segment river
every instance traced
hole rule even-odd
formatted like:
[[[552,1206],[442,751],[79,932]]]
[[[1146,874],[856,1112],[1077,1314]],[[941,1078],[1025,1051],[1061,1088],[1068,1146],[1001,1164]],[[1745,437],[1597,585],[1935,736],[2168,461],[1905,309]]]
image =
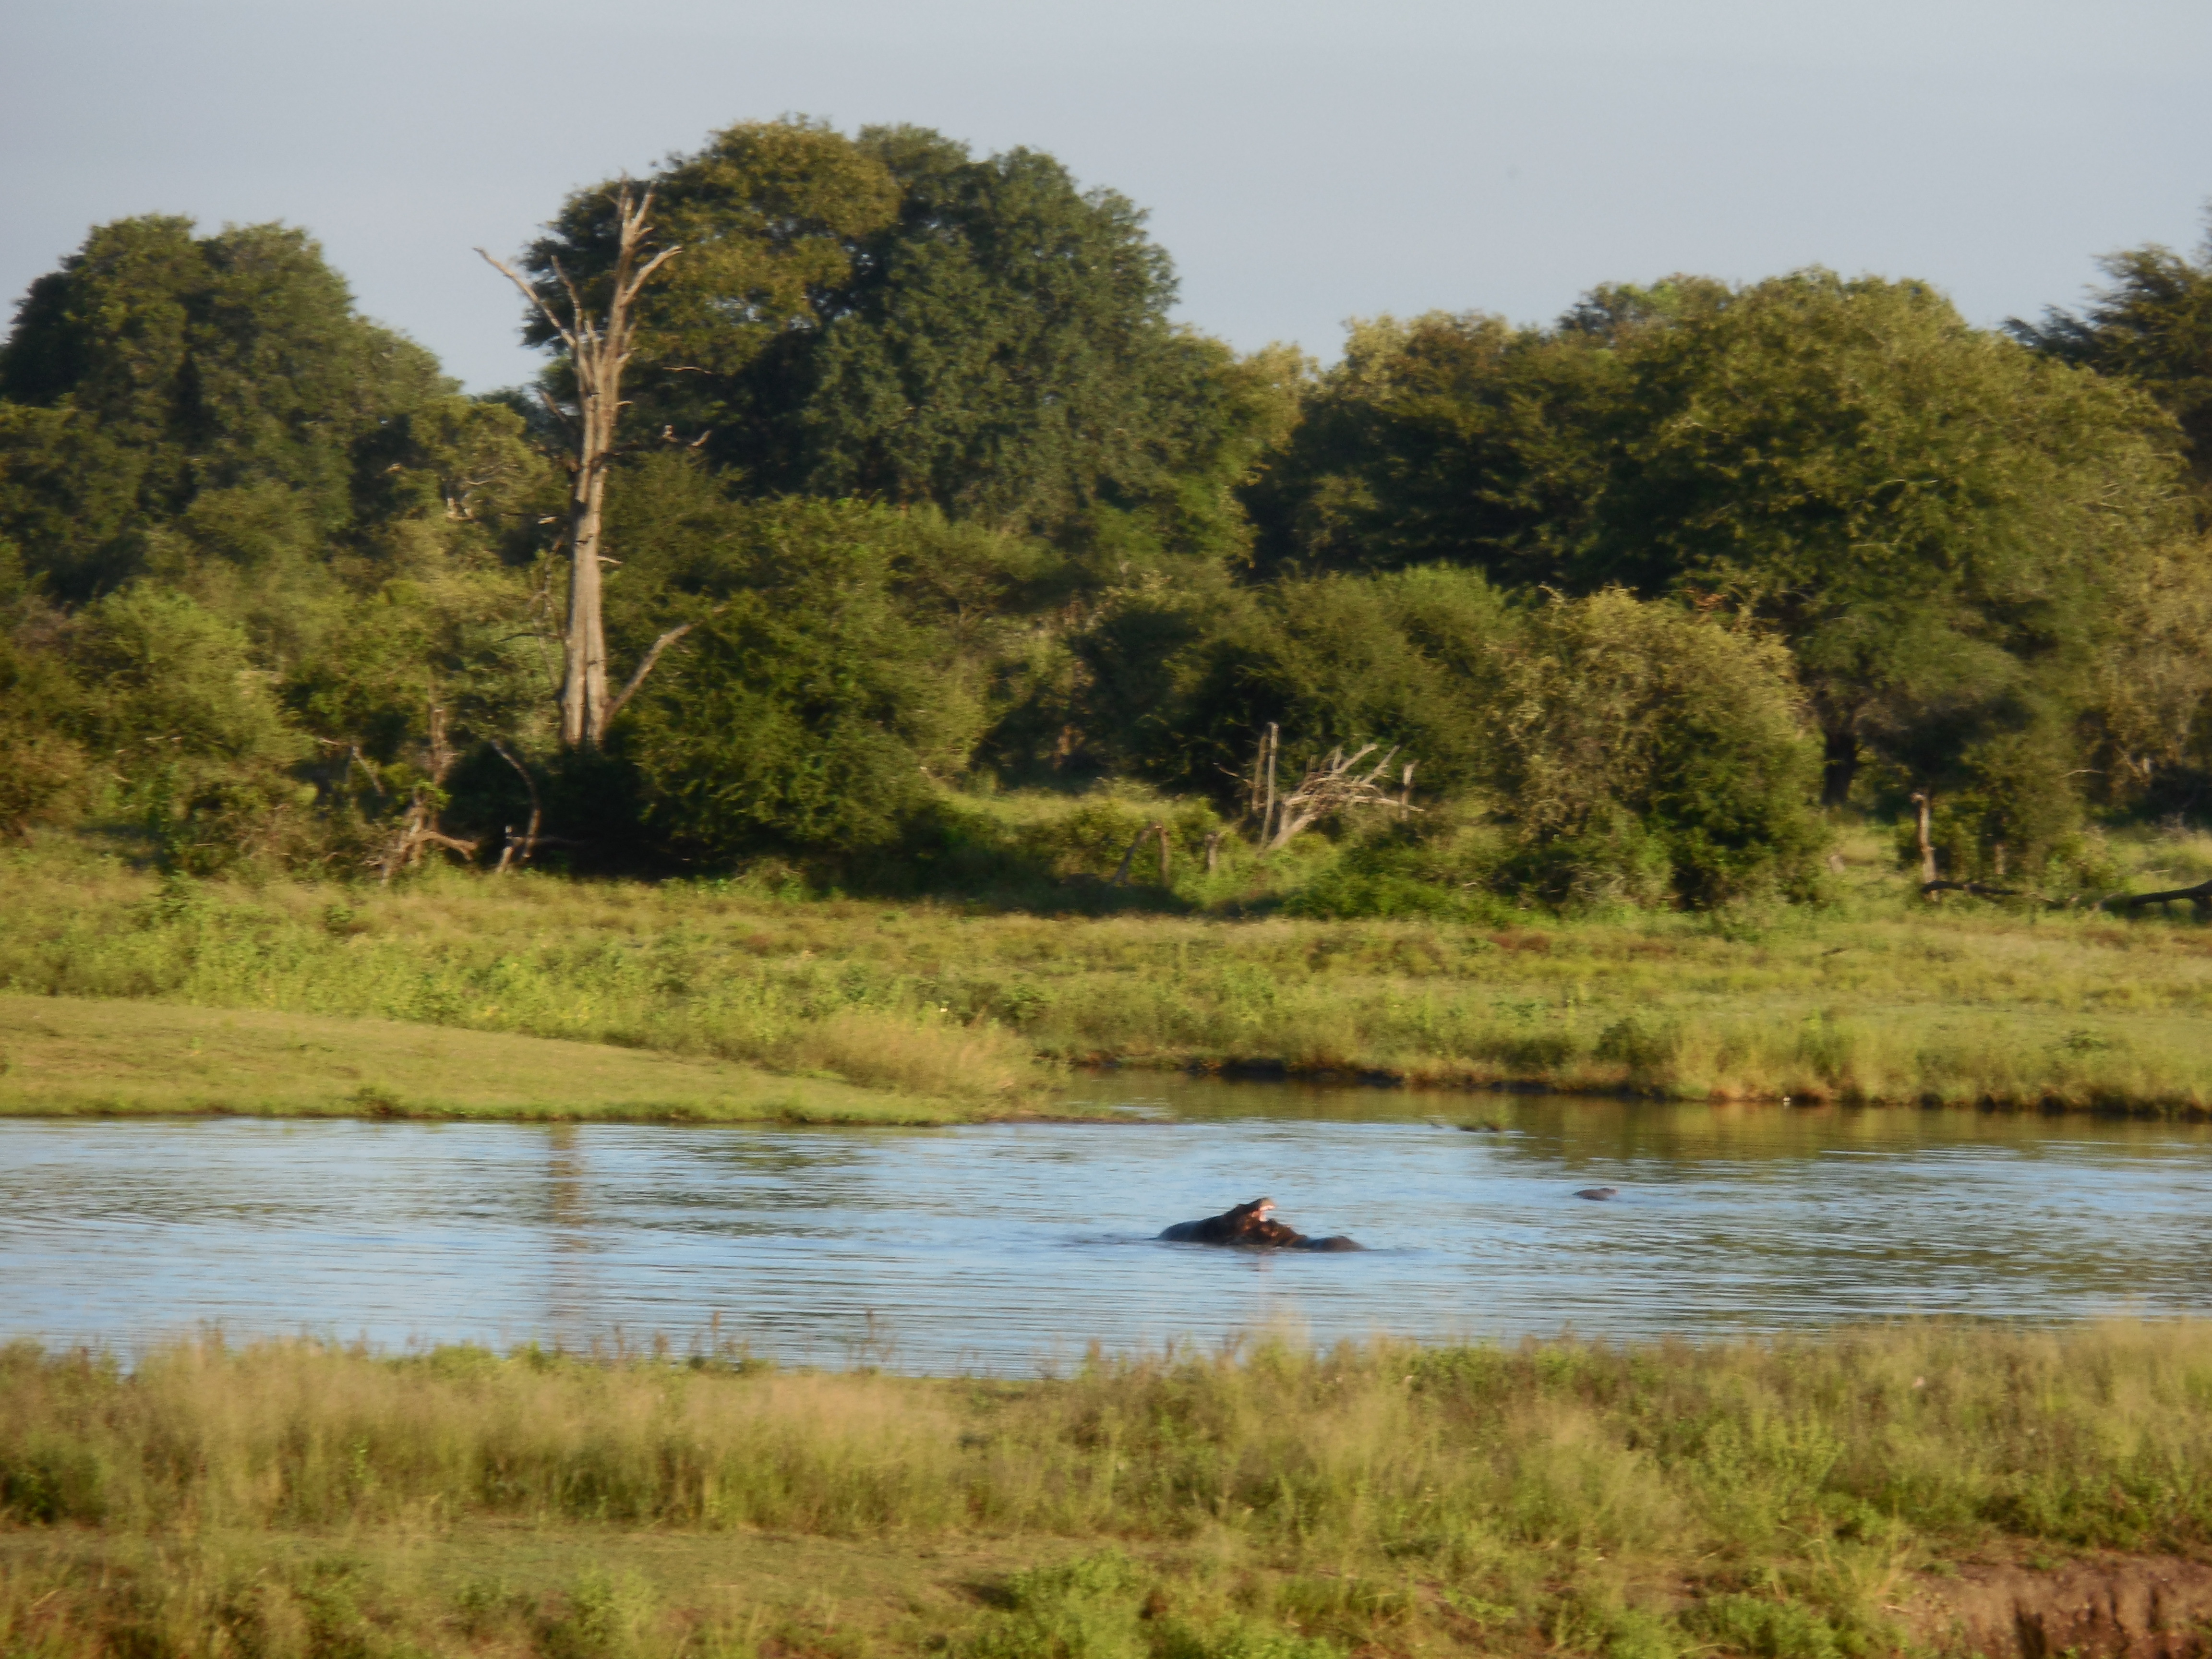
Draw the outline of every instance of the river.
[[[1756,1334],[1920,1314],[2051,1323],[2112,1314],[2164,1316],[2212,1312],[2212,1131],[2190,1125],[1937,1111],[1715,1106],[1422,1094],[1109,1073],[1074,1091],[1127,1109],[1134,1122],[911,1130],[372,1122],[0,1121],[0,1336],[137,1346],[215,1326],[234,1338],[301,1333],[395,1348],[447,1341],[739,1345],[787,1362],[1021,1375],[1077,1364],[1091,1342],[1119,1352],[1277,1329],[1311,1341],[1382,1334],[1430,1339]],[[1355,1255],[1253,1254],[1154,1243],[1158,1228],[1265,1194],[1307,1232],[1351,1234],[1370,1248]],[[1606,1203],[1573,1196],[1600,1183],[1620,1189]]]

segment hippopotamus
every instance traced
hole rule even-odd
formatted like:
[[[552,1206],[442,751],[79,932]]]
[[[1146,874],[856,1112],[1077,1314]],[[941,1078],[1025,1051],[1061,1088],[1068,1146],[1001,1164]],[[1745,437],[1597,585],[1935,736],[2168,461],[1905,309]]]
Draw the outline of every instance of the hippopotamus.
[[[1607,1201],[1617,1196],[1619,1189],[1610,1185],[1577,1189],[1573,1195],[1580,1199],[1597,1201]]]
[[[1169,1226],[1158,1236],[1160,1240],[1261,1249],[1291,1249],[1314,1251],[1346,1251],[1364,1249],[1346,1236],[1310,1238],[1270,1218],[1274,1208],[1272,1199],[1262,1197],[1233,1207],[1219,1215]]]

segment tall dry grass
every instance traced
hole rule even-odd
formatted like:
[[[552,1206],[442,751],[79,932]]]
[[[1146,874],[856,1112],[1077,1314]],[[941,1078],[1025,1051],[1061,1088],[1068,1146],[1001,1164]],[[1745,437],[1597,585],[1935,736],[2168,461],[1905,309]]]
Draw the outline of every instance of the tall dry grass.
[[[447,1350],[396,1360],[313,1344],[172,1346],[127,1370],[99,1353],[0,1352],[0,1650],[12,1654],[540,1654],[559,1657],[951,1652],[963,1659],[1341,1659],[1346,1650],[1843,1659],[1896,1650],[1901,1583],[1967,1551],[2015,1556],[2088,1548],[2196,1553],[2212,1544],[2212,1327],[2119,1323],[2051,1334],[1926,1323],[1847,1333],[1828,1340],[1613,1348],[1568,1342],[1437,1350],[1379,1343],[1314,1353],[1290,1343],[1091,1363],[1072,1376],[1022,1384],[782,1372],[720,1364]]]
[[[1866,1536],[1899,1528],[1957,1539],[2015,1535],[2081,1546],[2180,1549],[2212,1542],[2212,1327],[2122,1324],[2043,1334],[1935,1323],[1862,1332],[1826,1340],[1619,1348],[1569,1343],[1429,1350],[1382,1343],[1316,1353],[1281,1342],[1237,1352],[1096,1361],[1066,1379],[1019,1384],[756,1370],[647,1359],[609,1364],[457,1348],[396,1360],[319,1346],[190,1344],[154,1352],[127,1373],[108,1357],[15,1346],[0,1357],[0,1510],[14,1525],[81,1524],[127,1531],[449,1523],[476,1518],[787,1531],[833,1536],[982,1533],[1147,1539],[1226,1531],[1300,1549],[1480,1560],[1503,1548],[1565,1542],[1601,1551],[1761,1552],[1806,1536]]]

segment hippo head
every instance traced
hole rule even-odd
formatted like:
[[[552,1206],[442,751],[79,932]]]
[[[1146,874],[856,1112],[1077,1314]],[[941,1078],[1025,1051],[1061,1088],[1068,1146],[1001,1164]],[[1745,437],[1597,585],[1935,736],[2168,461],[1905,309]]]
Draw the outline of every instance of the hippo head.
[[[1276,1208],[1271,1198],[1262,1197],[1232,1208],[1228,1213],[1231,1219],[1240,1226],[1248,1227],[1265,1222]]]

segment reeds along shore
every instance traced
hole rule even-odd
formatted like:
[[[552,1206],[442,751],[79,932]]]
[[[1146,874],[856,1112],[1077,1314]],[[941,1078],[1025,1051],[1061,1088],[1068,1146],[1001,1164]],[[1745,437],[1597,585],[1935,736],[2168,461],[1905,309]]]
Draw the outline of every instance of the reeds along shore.
[[[1425,1349],[1381,1342],[1316,1353],[1289,1343],[1093,1363],[1062,1379],[1013,1383],[777,1371],[732,1355],[597,1360],[455,1348],[394,1359],[318,1345],[175,1346],[125,1369],[108,1356],[16,1346],[0,1354],[0,1651],[21,1653],[865,1653],[953,1649],[986,1659],[1554,1650],[1641,1658],[1707,1650],[1809,1659],[1887,1651],[1916,1635],[1914,1591],[1973,1559],[2050,1562],[2080,1552],[2197,1553],[2212,1545],[2212,1327],[2118,1323],[2055,1334],[1927,1323],[1784,1342]]]
[[[0,990],[390,1020],[592,1042],[817,1074],[987,1116],[1048,1106],[1071,1062],[1103,1058],[1147,1066],[1273,1064],[1297,1070],[1382,1073],[1419,1084],[1619,1091],[1681,1097],[1832,1099],[2200,1114],[2212,1108],[2212,934],[2193,921],[2010,910],[1978,901],[1923,902],[1867,842],[1831,905],[1716,915],[1634,913],[1480,927],[1427,921],[1229,920],[1139,910],[1085,917],[808,897],[745,883],[613,883],[441,872],[391,889],[295,881],[168,884],[71,842],[0,852]],[[2206,851],[2197,839],[2143,853],[2178,869]],[[403,1091],[380,1109],[413,1110]]]

